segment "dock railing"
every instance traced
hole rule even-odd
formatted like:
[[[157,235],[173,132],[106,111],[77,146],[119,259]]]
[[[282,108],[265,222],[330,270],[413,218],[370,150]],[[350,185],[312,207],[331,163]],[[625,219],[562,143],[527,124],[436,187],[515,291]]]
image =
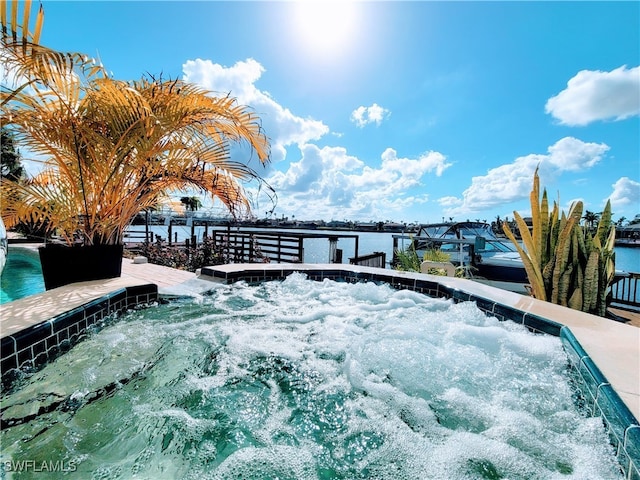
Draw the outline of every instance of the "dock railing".
[[[254,262],[264,258],[271,262],[278,263],[305,263],[304,252],[304,240],[314,238],[328,239],[329,245],[329,263],[341,263],[341,256],[332,255],[339,238],[348,238],[353,239],[355,243],[354,248],[356,257],[358,253],[359,235],[345,235],[310,233],[258,231],[241,231],[230,229],[224,230],[213,230],[208,233],[218,245],[228,245],[230,256],[236,262]]]
[[[213,240],[214,245],[220,246],[227,255],[227,258],[232,259],[234,263],[243,263],[260,261],[262,259],[277,263],[300,263],[304,261],[304,253],[303,238],[284,234],[273,235],[249,232],[227,231],[214,231],[209,234]]]
[[[365,266],[372,267],[382,268],[386,268],[386,253],[382,252],[374,252],[374,253],[358,257],[349,257],[349,263],[353,265]]]
[[[210,239],[217,248],[225,253],[225,257],[234,263],[248,263],[265,261],[277,263],[301,263],[305,262],[304,240],[309,239],[326,239],[328,243],[328,263],[342,263],[342,250],[336,248],[339,239],[352,239],[354,243],[354,255],[358,258],[359,240],[359,235],[354,234],[314,233],[242,229],[230,226],[226,227],[214,227],[204,224],[205,229],[202,235]],[[182,241],[178,241],[178,234],[172,228],[172,224],[167,225],[167,235],[166,239],[168,248],[192,249],[197,247],[199,240],[195,233],[195,221],[191,227],[191,235]],[[126,235],[125,242],[127,248],[134,251],[139,250],[144,241],[153,242],[152,237],[161,237],[144,230],[129,229]]]
[[[630,272],[624,273],[626,274],[616,276],[610,286],[611,300],[611,305],[636,311],[640,311],[640,294],[639,289],[640,283],[640,273]]]

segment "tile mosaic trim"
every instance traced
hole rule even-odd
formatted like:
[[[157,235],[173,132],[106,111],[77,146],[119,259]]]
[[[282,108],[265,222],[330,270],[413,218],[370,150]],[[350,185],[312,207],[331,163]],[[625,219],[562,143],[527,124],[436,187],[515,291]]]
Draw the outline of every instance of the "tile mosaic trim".
[[[434,282],[392,273],[381,275],[342,269],[323,270],[299,268],[268,269],[226,272],[212,268],[202,269],[202,274],[214,276],[228,283],[240,281],[255,282],[262,279],[283,280],[293,272],[302,272],[307,274],[309,279],[322,280],[326,278],[353,283],[361,281],[371,281],[389,284],[396,289],[409,289],[438,298],[451,298],[454,302],[473,301],[482,311],[503,321],[510,320],[524,325],[532,332],[552,335],[560,338],[567,355],[571,374],[577,381],[580,390],[585,399],[585,407],[589,414],[601,417],[609,436],[625,478],[629,479],[640,480],[640,424],[581,346],[569,328],[549,319],[498,303],[492,300],[481,297]]]
[[[4,337],[0,341],[0,367],[3,390],[9,388],[22,371],[28,371],[37,369],[67,350],[80,339],[87,329],[97,324],[107,316],[121,313],[138,305],[151,303],[158,300],[158,287],[154,284],[148,284],[123,288],[45,321]]]
[[[640,426],[634,416],[623,402],[594,362],[586,353],[569,328],[562,327],[559,335],[569,359],[570,373],[577,382],[584,399],[584,407],[590,415],[602,417],[611,443],[616,451],[616,456],[628,479],[640,479]]]

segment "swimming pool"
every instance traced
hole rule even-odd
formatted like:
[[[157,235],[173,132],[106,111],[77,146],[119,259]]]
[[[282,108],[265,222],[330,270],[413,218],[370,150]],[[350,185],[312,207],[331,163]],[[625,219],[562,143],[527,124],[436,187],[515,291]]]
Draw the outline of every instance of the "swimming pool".
[[[531,334],[524,326],[487,316],[473,303],[431,298],[408,290],[396,290],[385,284],[308,281],[303,274],[292,274],[285,280],[251,286],[243,282],[218,288],[199,300],[182,299],[135,312],[103,328],[34,375],[26,385],[3,398],[2,460],[52,461],[71,478],[350,478],[526,478],[622,478],[600,419],[587,416],[574,401],[580,396],[567,373],[567,358],[557,337]]]
[[[12,244],[9,248],[5,266],[0,277],[0,304],[19,299],[31,295],[45,291],[44,282],[39,256],[37,251],[25,248],[16,247]]]

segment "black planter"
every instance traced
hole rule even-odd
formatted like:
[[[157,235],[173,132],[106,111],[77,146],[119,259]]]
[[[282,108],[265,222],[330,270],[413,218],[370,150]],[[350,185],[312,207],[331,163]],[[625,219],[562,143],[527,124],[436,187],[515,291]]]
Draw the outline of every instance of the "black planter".
[[[48,244],[39,248],[39,253],[45,286],[47,290],[72,283],[93,280],[105,279],[118,277],[121,275],[123,252],[123,245],[70,246],[54,244]]]

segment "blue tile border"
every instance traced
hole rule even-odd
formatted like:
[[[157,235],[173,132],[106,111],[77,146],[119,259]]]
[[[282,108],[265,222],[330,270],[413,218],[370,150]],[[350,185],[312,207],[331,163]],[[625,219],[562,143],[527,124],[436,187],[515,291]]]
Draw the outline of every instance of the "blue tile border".
[[[579,385],[585,400],[585,407],[591,415],[601,417],[606,428],[610,440],[616,451],[616,456],[627,478],[640,478],[640,424],[612,387],[595,363],[586,353],[569,328],[561,327],[560,337],[568,357],[572,375]]]
[[[148,304],[158,300],[158,287],[154,284],[128,287],[120,289],[42,322],[2,338],[0,344],[1,372],[2,391],[10,388],[15,381],[25,372],[34,371],[53,359],[79,341],[88,329],[98,324],[108,316],[122,313],[139,305]]]
[[[531,330],[538,333],[545,333],[557,337],[559,336],[563,325],[553,321],[537,315],[529,313],[526,313],[523,318],[523,323]]]

